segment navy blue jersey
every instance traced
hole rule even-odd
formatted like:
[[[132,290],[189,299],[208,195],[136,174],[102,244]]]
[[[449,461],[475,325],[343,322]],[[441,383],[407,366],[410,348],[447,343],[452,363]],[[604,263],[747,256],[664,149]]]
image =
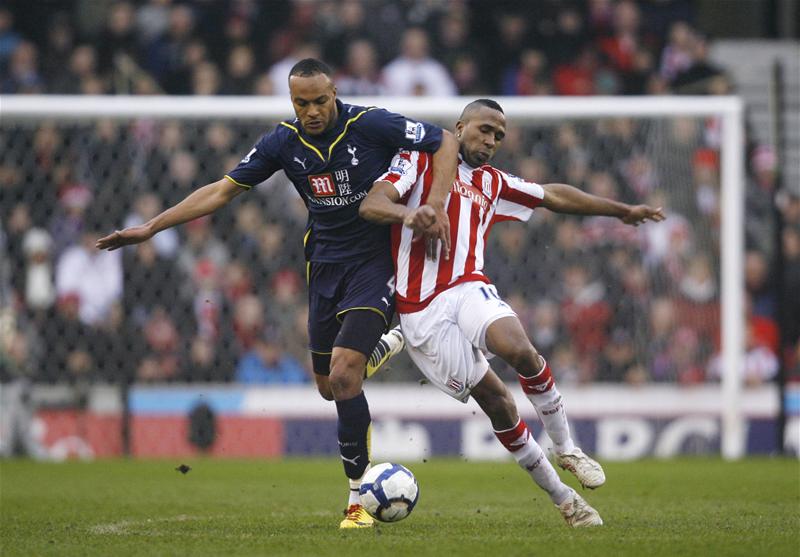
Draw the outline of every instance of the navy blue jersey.
[[[282,168],[304,201],[309,213],[309,229],[306,235],[306,256],[309,261],[324,262],[354,261],[381,251],[389,251],[389,228],[365,221],[358,216],[358,208],[376,179],[384,173],[399,148],[432,152],[440,148],[442,129],[427,123],[415,121],[379,108],[349,105],[336,100],[339,114],[335,127],[319,136],[310,136],[304,133],[298,119],[283,121],[272,131],[263,136],[241,162],[226,177],[241,186],[249,188],[262,182]]]

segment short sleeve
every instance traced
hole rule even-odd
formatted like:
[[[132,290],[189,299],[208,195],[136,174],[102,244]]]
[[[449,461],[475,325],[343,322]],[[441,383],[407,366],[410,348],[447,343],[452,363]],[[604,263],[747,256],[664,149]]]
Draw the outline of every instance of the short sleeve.
[[[401,150],[392,160],[389,169],[376,181],[386,181],[391,182],[399,194],[401,198],[407,194],[417,182],[419,178],[424,172],[427,166],[427,155],[416,151]]]
[[[279,160],[280,139],[274,129],[273,131],[263,136],[237,166],[225,176],[237,185],[248,189],[265,181],[274,173],[282,168]]]
[[[531,182],[527,182],[516,176],[500,172],[502,185],[495,214],[495,220],[508,220],[527,221],[532,214],[534,209],[542,203],[544,196],[544,190],[541,185]]]
[[[389,147],[429,152],[434,152],[439,149],[442,139],[442,129],[438,126],[428,123],[407,118],[399,114],[390,112],[384,109],[372,109],[362,117],[361,129],[365,135],[374,137],[377,142]]]

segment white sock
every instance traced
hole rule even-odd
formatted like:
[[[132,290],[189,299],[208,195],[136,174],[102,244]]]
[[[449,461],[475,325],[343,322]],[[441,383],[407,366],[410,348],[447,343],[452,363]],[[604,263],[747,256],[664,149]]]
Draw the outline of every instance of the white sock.
[[[536,410],[547,434],[553,442],[555,451],[559,454],[571,452],[575,447],[570,432],[562,396],[555,385],[549,366],[542,357],[543,367],[538,374],[532,377],[518,376],[524,391]]]
[[[526,470],[538,486],[547,492],[553,502],[557,505],[566,500],[571,494],[570,488],[561,481],[556,471],[544,454],[541,448],[531,435],[524,421],[520,420],[517,425],[513,428],[495,433],[502,444],[510,451],[520,467]]]
[[[356,484],[356,487],[353,487],[353,483],[352,479],[350,482],[350,486],[348,501],[348,507],[354,504],[360,504],[359,489],[360,484]]]
[[[348,506],[355,504],[360,504],[359,490],[361,482],[361,478],[355,480],[351,479],[348,479],[349,487]],[[365,475],[370,468],[370,465],[368,464],[364,472]]]

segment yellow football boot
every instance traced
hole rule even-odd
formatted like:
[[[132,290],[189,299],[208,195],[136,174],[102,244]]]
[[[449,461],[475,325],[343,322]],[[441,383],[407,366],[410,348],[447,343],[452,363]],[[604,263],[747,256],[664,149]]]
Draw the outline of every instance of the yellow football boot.
[[[351,504],[345,512],[345,517],[340,524],[340,529],[359,528],[368,528],[373,527],[375,523],[373,518],[368,513],[360,504]]]

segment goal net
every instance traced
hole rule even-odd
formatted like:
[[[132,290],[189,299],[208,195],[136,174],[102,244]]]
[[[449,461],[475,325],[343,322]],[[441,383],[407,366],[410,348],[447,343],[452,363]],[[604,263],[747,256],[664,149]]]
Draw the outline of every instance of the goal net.
[[[232,385],[226,392],[243,392],[240,386],[276,386],[260,400],[288,409],[297,385],[310,382],[302,237],[307,217],[301,201],[281,172],[214,215],[162,233],[146,244],[102,255],[92,248],[94,239],[115,229],[142,223],[200,186],[220,179],[246,155],[259,136],[292,113],[288,100],[269,98],[54,97],[3,97],[1,106],[0,197],[5,267],[1,277],[4,382],[24,377],[37,384],[67,385],[69,393],[92,393],[92,385],[136,385],[125,407],[134,413],[155,404],[146,389],[178,389],[177,385],[215,383]],[[742,382],[768,380],[764,366],[745,369],[745,308],[743,294],[743,163],[742,104],[733,97],[598,98],[499,98],[508,119],[508,133],[493,164],[529,181],[569,183],[596,195],[664,207],[666,222],[632,228],[615,219],[566,217],[538,209],[529,224],[505,223],[496,227],[487,246],[486,271],[520,317],[536,347],[550,361],[572,414],[650,410],[650,417],[677,412],[710,414],[719,426],[718,447],[727,459],[743,456],[748,440],[743,415]],[[467,99],[349,98],[354,104],[376,105],[452,128]],[[419,375],[404,355],[371,382],[416,400]],[[511,371],[495,360],[493,365],[505,380],[512,381]],[[597,444],[615,428],[594,431]],[[120,428],[119,415],[109,428]],[[202,425],[203,413],[191,417]]]

